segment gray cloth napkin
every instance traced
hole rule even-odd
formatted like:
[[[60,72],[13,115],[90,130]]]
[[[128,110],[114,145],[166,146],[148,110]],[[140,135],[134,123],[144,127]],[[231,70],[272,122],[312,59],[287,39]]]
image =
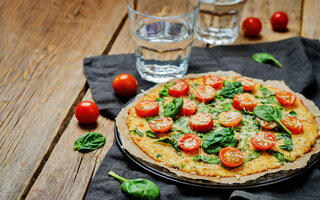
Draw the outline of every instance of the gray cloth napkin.
[[[250,45],[226,46],[216,47],[208,49],[200,48],[193,48],[188,73],[196,73],[220,70],[233,70],[247,76],[266,80],[270,79],[283,80],[296,92],[302,92],[307,98],[312,99],[320,108],[320,45],[319,41],[302,38],[291,38],[291,39],[270,43],[265,43]],[[121,152],[118,146],[114,144],[109,151],[100,166],[87,192],[85,199],[115,199],[119,200],[128,198],[121,191],[120,187],[121,183],[106,174],[111,170],[128,179],[141,178],[145,178],[154,181],[160,189],[161,193],[160,199],[180,199],[184,200],[195,199],[273,199],[320,199],[320,173],[318,169],[311,170],[290,180],[272,185],[254,189],[238,190],[228,190],[208,189],[189,186],[175,183],[147,172],[125,157]],[[107,117],[114,118],[128,99],[121,99],[114,94],[111,87],[113,78],[118,74],[125,72],[133,74],[138,80],[140,89],[146,89],[153,85],[140,79],[135,69],[133,55],[116,55],[114,56],[102,56],[85,59],[84,64],[85,72],[94,98],[99,107],[100,111]],[[259,52],[268,52],[275,56],[284,66],[282,69],[266,64],[254,63],[251,59],[252,54]]]

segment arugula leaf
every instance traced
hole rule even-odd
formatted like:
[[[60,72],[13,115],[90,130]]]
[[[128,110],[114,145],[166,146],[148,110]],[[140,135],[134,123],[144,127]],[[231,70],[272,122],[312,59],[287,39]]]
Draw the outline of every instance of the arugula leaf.
[[[202,143],[203,150],[207,153],[211,154],[213,153],[217,153],[224,147],[230,146],[234,146],[237,144],[237,140],[233,131],[231,128],[226,128],[219,130],[219,131],[207,134],[203,140]]]
[[[235,94],[243,93],[243,89],[242,84],[241,82],[231,82],[227,83],[226,81],[226,85],[222,90],[220,94],[224,97],[229,98],[233,98]]]
[[[96,150],[104,146],[106,138],[101,134],[99,133],[93,132],[89,132],[79,137],[74,143],[73,149],[75,150],[82,151],[89,151]]]
[[[168,82],[164,87],[164,89],[159,92],[159,96],[162,97],[166,97],[170,96],[168,90],[168,89],[170,86],[174,86],[176,84],[172,82]]]
[[[279,66],[281,69],[282,65],[282,64],[270,54],[268,53],[257,53],[253,55],[252,58],[255,62],[260,63],[267,63],[272,62]]]
[[[261,151],[253,150],[249,155],[245,157],[244,163],[246,163],[258,157],[262,154],[263,151]]]
[[[220,160],[219,157],[206,156],[202,155],[196,155],[193,159],[193,161],[200,161],[210,164],[218,164],[222,162]]]
[[[289,116],[293,117],[297,117],[297,113],[294,111],[290,111],[288,115]]]
[[[168,138],[163,138],[165,139],[160,139],[154,142],[160,142],[169,144],[175,149],[177,154],[180,156],[182,155],[181,152],[181,148],[180,148],[175,140]]]
[[[164,117],[171,117],[173,119],[177,116],[180,110],[183,105],[183,99],[181,98],[177,98],[175,99],[174,99],[166,105],[165,106],[164,113]]]
[[[145,135],[140,131],[136,129],[134,130],[129,131],[134,134],[136,134],[142,137]]]
[[[156,116],[154,117],[149,117],[145,118],[148,123],[150,123],[152,120],[160,118],[158,117],[160,116]]]
[[[285,132],[282,133],[276,136],[277,140],[283,139],[285,144],[278,147],[284,150],[291,151],[293,150],[293,144],[292,140],[291,135]]]
[[[283,163],[289,161],[286,159],[285,158],[283,154],[278,151],[270,150],[266,150],[266,152],[270,155],[274,156],[279,160],[281,164],[285,164]]]
[[[282,116],[282,112],[279,109],[272,106],[266,105],[259,105],[261,106],[256,106],[254,109],[254,114],[259,117],[263,119],[263,120],[270,121],[275,121],[279,123],[277,124],[281,124],[280,125],[287,133],[292,134],[283,124],[280,120],[281,120]]]
[[[145,132],[149,137],[154,138],[159,138],[156,134],[149,130],[148,130]]]

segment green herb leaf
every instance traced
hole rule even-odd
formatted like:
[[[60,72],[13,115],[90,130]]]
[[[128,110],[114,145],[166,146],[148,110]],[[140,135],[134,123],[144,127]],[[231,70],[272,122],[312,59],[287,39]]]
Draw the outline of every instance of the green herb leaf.
[[[165,98],[161,97],[158,97],[155,101],[161,102],[159,101],[165,101]]]
[[[159,96],[162,97],[166,97],[170,96],[168,90],[168,89],[170,86],[174,86],[175,83],[171,82],[168,82],[164,87],[164,89],[159,92]]]
[[[173,119],[177,116],[180,110],[183,105],[183,99],[181,98],[177,98],[173,100],[166,105],[164,111],[164,117],[171,117]]]
[[[252,151],[249,155],[245,157],[244,163],[246,163],[258,157],[262,154],[262,151],[259,151],[256,150]]]
[[[268,150],[265,151],[270,155],[274,156],[279,160],[281,164],[284,164],[285,161],[287,161],[284,156],[283,154],[278,151]]]
[[[243,89],[242,84],[241,82],[231,82],[233,83],[228,83],[222,90],[220,94],[224,97],[229,98],[233,98],[235,94],[243,93]]]
[[[206,156],[202,155],[198,155],[194,157],[193,160],[194,161],[200,161],[210,164],[218,164],[222,162],[220,160],[219,157]]]
[[[156,158],[160,158],[162,155],[161,154],[157,154],[156,157]]]
[[[149,137],[154,138],[159,138],[156,134],[149,130],[148,130],[145,132]]]
[[[152,120],[160,118],[158,117],[160,116],[156,116],[154,117],[149,117],[145,118],[148,123],[150,123]]]
[[[94,132],[90,132],[81,136],[76,140],[74,144],[73,149],[80,151],[90,151],[98,149],[105,145],[105,138],[102,134]]]
[[[288,115],[289,116],[293,117],[297,117],[297,113],[294,111],[290,111]]]
[[[266,105],[259,105],[261,106],[256,106],[254,109],[254,114],[259,117],[263,119],[263,120],[270,121],[275,121],[279,123],[279,124],[287,133],[292,134],[282,123],[281,121],[280,121],[282,117],[282,113],[279,109],[272,106]]]
[[[197,84],[192,84],[191,87],[191,89],[195,89],[197,87],[201,85],[199,84],[195,83]]]
[[[149,200],[156,200],[158,199],[160,195],[160,191],[157,185],[153,182],[149,180],[140,178],[138,179],[128,180],[118,175],[111,171],[108,174],[113,177],[123,182],[121,186],[122,191],[131,198],[133,199],[142,200],[148,199]]]
[[[257,53],[253,55],[252,58],[255,62],[260,63],[268,63],[272,62],[279,66],[281,69],[282,65],[282,64],[270,54],[268,53]]]
[[[218,153],[223,147],[232,146],[234,147],[237,143],[237,140],[233,131],[231,128],[225,128],[221,130],[219,130],[219,131],[207,134],[203,140],[202,143],[203,150],[207,153],[211,154],[214,153]]]
[[[263,96],[263,97],[268,98],[274,95],[274,93],[273,93],[269,90],[261,85],[260,86],[260,90]]]
[[[133,134],[138,135],[142,137],[145,135],[140,131],[136,129],[134,130],[129,131]]]
[[[293,150],[293,144],[292,140],[291,135],[285,132],[282,133],[276,136],[277,140],[283,139],[285,144],[278,147],[284,150],[291,151]]]

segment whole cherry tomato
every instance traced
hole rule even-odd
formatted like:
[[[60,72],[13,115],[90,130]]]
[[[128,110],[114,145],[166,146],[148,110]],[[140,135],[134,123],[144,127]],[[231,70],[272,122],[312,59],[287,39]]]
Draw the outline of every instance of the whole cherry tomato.
[[[262,25],[261,21],[258,18],[250,17],[246,19],[245,19],[242,24],[242,29],[245,36],[250,37],[255,37],[259,35],[262,29]]]
[[[87,124],[91,124],[96,122],[98,117],[99,117],[99,110],[96,104],[90,101],[81,101],[76,107],[75,111],[75,115],[77,119],[80,123]]]
[[[116,94],[120,95],[121,96],[128,97],[132,96],[136,93],[138,86],[137,79],[136,81],[135,77],[130,74],[125,73],[117,76],[113,81],[113,88]]]
[[[283,12],[279,11],[277,12],[276,12],[272,15],[271,19],[270,19],[273,30],[278,31],[282,31],[287,29],[288,22],[289,20],[287,14]]]

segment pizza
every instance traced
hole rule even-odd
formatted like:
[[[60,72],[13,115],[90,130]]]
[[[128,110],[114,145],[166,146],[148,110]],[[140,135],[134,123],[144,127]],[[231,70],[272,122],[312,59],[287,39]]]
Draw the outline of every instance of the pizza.
[[[237,182],[243,177],[248,180],[276,171],[295,168],[304,166],[311,155],[319,151],[316,143],[319,136],[317,121],[319,111],[313,104],[302,96],[293,92],[281,82],[276,81],[271,85],[260,80],[256,80],[231,72],[217,72],[194,75],[160,84],[138,96],[135,101],[122,110],[116,120],[124,146],[132,154],[153,165],[161,166],[176,174],[189,178],[202,179],[221,182],[220,180],[232,178],[233,182]]]

